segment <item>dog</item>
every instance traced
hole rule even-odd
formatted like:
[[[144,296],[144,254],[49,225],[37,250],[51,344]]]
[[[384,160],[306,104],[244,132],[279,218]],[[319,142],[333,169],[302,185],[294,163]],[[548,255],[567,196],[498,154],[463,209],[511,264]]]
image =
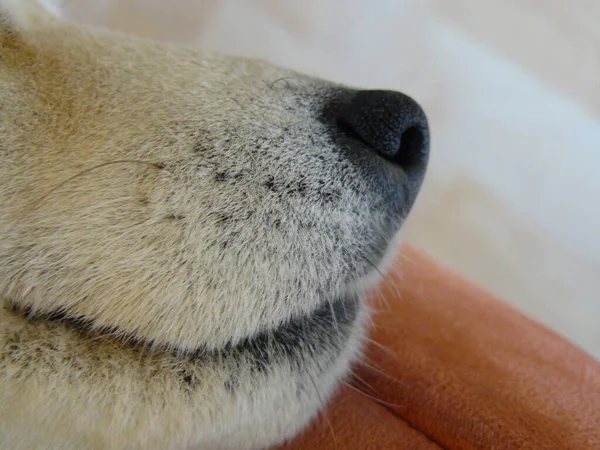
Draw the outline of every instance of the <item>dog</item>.
[[[0,0],[0,155],[0,449],[266,449],[295,437],[319,412],[360,356],[368,329],[369,309],[364,296],[388,266],[399,240],[399,229],[417,197],[428,163],[429,133],[425,113],[413,99],[398,92],[355,89],[280,68],[263,61],[202,52],[98,29],[88,29],[65,20],[49,0]]]

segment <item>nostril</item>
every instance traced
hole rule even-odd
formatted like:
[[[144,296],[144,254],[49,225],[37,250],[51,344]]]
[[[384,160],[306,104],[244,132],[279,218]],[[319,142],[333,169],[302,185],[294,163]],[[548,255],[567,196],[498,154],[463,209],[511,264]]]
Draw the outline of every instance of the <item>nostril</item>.
[[[401,135],[399,148],[397,152],[391,159],[396,163],[406,169],[410,169],[414,167],[422,165],[423,161],[426,156],[426,140],[425,135],[421,127],[417,125],[407,128]]]
[[[425,114],[420,106],[411,98],[398,92],[388,91],[369,90],[356,92],[350,99],[337,105],[332,111],[337,131],[350,138],[361,143],[384,158],[396,164],[406,170],[422,173],[428,159],[429,139],[428,123]]]

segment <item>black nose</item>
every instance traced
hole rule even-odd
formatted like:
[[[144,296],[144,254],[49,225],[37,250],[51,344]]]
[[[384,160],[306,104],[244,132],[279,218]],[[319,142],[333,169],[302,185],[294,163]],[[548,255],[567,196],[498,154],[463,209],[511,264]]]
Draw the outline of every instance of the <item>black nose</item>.
[[[429,148],[429,132],[427,119],[423,110],[413,99],[399,92],[378,90],[365,90],[356,92],[353,96],[336,108],[335,115],[336,125],[340,131],[350,137],[360,141],[386,159],[393,162],[406,171],[408,175],[423,175],[427,163]]]

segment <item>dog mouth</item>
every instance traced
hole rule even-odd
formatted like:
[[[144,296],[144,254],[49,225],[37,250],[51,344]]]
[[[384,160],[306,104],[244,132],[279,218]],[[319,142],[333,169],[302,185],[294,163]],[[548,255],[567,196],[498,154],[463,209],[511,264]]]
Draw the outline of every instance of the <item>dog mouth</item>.
[[[320,355],[325,348],[336,350],[327,352],[331,360],[326,362],[330,365],[341,350],[359,314],[361,302],[358,296],[348,296],[324,302],[310,314],[294,317],[274,330],[262,331],[235,344],[230,344],[221,350],[216,351],[213,356],[235,355],[248,358],[259,368],[286,361],[288,362],[305,358],[312,359]]]
[[[360,296],[356,294],[348,294],[333,300],[324,301],[311,313],[292,317],[274,329],[262,330],[237,342],[231,342],[218,349],[199,348],[194,350],[173,348],[161,348],[134,336],[126,336],[117,329],[95,328],[92,320],[85,318],[72,316],[62,311],[51,313],[38,313],[27,307],[23,307],[9,300],[5,300],[2,306],[7,311],[32,324],[46,323],[66,328],[87,340],[118,340],[121,347],[128,347],[132,349],[150,348],[156,353],[189,358],[193,360],[205,360],[220,361],[228,357],[245,360],[261,373],[270,365],[283,362],[315,357],[325,348],[337,350],[327,353],[332,359],[341,351],[345,341],[358,317],[361,306]]]

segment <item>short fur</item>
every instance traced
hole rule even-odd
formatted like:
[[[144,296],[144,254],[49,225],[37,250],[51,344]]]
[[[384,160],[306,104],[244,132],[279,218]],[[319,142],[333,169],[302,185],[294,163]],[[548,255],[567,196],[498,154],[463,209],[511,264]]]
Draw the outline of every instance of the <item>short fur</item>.
[[[57,9],[48,2],[29,0],[0,1],[0,297],[0,449],[263,449],[296,435],[316,414],[359,355],[367,314],[360,298],[410,205],[400,205],[396,215],[387,208],[390,186],[373,186],[353,155],[341,150],[344,141],[332,134],[322,111],[350,90],[254,60],[198,52],[106,31],[85,29],[55,16]],[[385,171],[389,163],[382,159],[379,163]]]

